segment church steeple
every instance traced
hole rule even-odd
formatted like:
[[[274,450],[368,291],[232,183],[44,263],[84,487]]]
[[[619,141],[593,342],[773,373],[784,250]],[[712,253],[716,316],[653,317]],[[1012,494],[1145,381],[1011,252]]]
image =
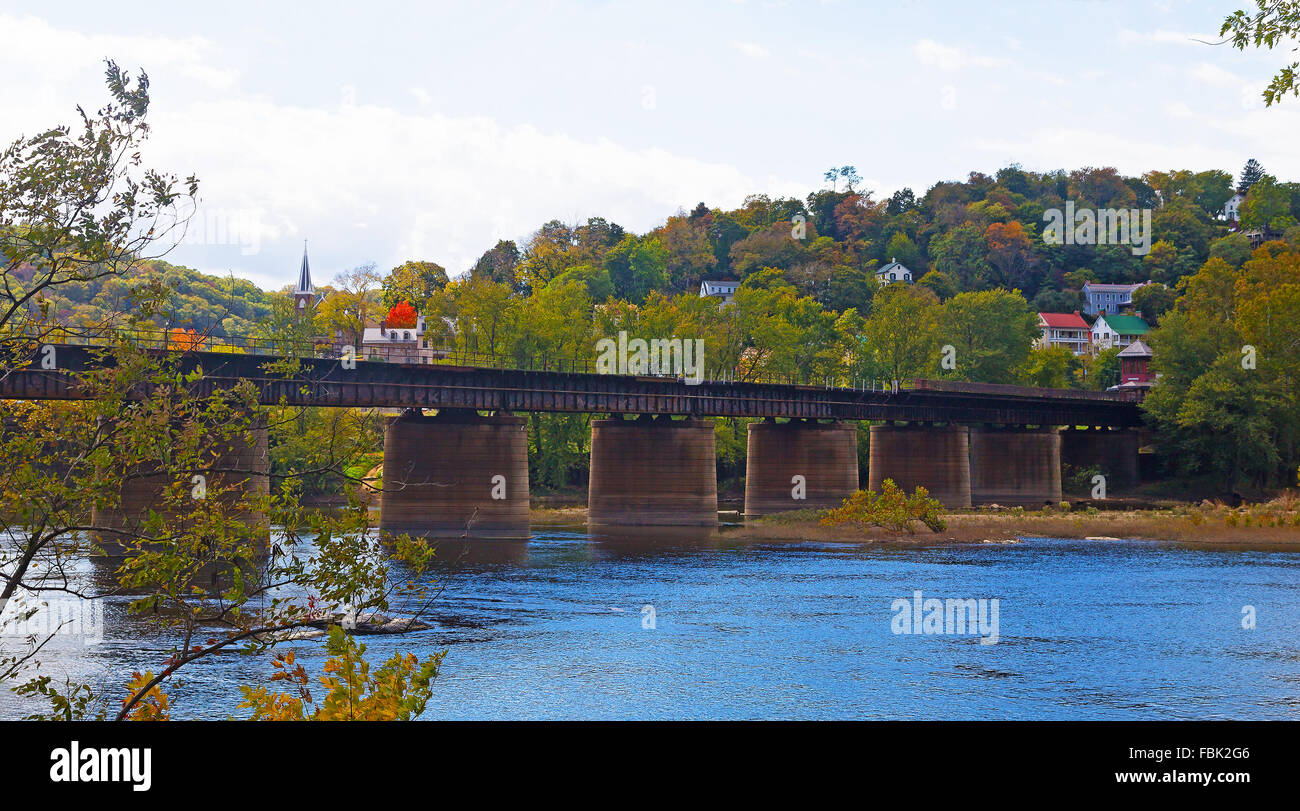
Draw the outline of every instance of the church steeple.
[[[304,240],[304,249],[298,282],[293,292],[295,303],[295,309],[300,313],[305,313],[315,302],[316,297],[314,287],[311,281],[306,240]]]

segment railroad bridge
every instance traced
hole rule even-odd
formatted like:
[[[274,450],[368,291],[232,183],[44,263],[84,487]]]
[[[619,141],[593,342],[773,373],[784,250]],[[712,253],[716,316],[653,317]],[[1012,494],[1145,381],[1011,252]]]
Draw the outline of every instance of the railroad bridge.
[[[202,370],[195,387],[201,395],[251,380],[263,405],[402,408],[386,427],[381,522],[383,531],[460,535],[527,538],[529,497],[526,412],[564,412],[602,415],[592,421],[589,520],[594,525],[714,525],[718,519],[713,417],[750,417],[744,512],[755,515],[793,509],[835,506],[859,487],[858,422],[870,420],[868,478],[874,490],[887,478],[908,490],[922,485],[947,506],[957,508],[990,503],[1036,507],[1061,501],[1061,463],[1105,469],[1111,493],[1120,493],[1138,479],[1139,392],[1097,392],[923,380],[876,384],[829,381],[817,386],[781,381],[686,380],[678,377],[595,374],[579,363],[520,369],[478,365],[456,359],[413,365],[302,356],[294,374],[270,374],[267,362],[286,358],[267,355],[186,350],[178,359],[183,372]],[[39,354],[29,366],[0,374],[0,399],[77,399],[83,396],[76,375],[112,360],[101,348],[54,344],[55,369],[42,369]],[[262,452],[259,469],[249,475],[265,481],[268,465]]]

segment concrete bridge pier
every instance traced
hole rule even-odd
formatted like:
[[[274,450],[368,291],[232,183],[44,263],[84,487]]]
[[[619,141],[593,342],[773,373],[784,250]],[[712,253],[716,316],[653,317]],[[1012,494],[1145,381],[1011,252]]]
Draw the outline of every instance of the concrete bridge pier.
[[[755,516],[805,508],[822,509],[838,506],[859,487],[856,425],[852,423],[797,420],[782,423],[766,420],[748,425],[747,458],[745,494],[745,515]]]
[[[714,422],[700,419],[673,420],[665,415],[655,419],[644,415],[634,420],[618,418],[592,420],[591,461],[589,479],[589,524],[597,526],[715,526],[718,518]]]
[[[390,420],[385,431],[380,531],[388,535],[404,534],[436,538],[528,539],[530,525],[527,427],[524,418],[504,415],[485,417],[472,410],[441,409],[436,416],[425,416],[414,408]]]
[[[248,495],[263,496],[269,494],[270,482],[269,436],[264,416],[253,420],[246,435],[220,440],[224,445],[211,461],[212,469],[192,472],[205,478],[203,484],[205,492],[234,503]],[[95,507],[92,511],[91,526],[97,529],[98,542],[109,556],[125,554],[127,544],[132,543],[151,511],[162,513],[164,491],[169,483],[166,476],[145,470],[127,471],[130,475],[123,482],[119,499],[113,503]],[[242,516],[247,524],[260,528],[269,540],[269,529],[266,516],[260,512],[245,512]],[[187,488],[194,484],[191,480],[184,483]]]
[[[1047,504],[1056,505],[1061,501],[1061,436],[1055,428],[984,427],[970,429],[970,456],[972,505],[993,504],[1038,509]]]
[[[873,425],[870,430],[869,488],[879,492],[885,479],[892,479],[901,488],[910,493],[916,486],[924,486],[931,496],[950,508],[971,507],[971,480],[969,432],[965,426],[953,425],[937,426],[914,423],[902,426],[889,424]]]
[[[1074,469],[1095,468],[1106,477],[1108,493],[1118,493],[1139,483],[1139,449],[1141,444],[1140,431],[1136,429],[1092,428],[1078,429],[1073,427],[1061,431],[1061,465]]]

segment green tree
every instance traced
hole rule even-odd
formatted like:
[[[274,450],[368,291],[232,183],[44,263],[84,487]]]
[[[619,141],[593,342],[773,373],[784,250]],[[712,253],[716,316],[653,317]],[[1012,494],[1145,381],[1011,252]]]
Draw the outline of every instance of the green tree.
[[[1143,318],[1154,325],[1176,304],[1177,295],[1174,290],[1158,282],[1153,282],[1137,289],[1133,292],[1132,299],[1133,307],[1140,312]]]
[[[1283,231],[1297,223],[1291,213],[1290,193],[1270,175],[1265,175],[1252,185],[1250,193],[1240,205],[1239,216],[1242,227],[1248,229],[1266,229],[1276,231]]]
[[[997,290],[960,293],[942,305],[937,326],[936,341],[954,346],[956,366],[955,370],[943,370],[945,375],[967,380],[997,383],[1014,383],[1017,368],[1027,361],[1034,341],[1039,336],[1038,319],[1019,291]]]
[[[957,292],[955,279],[949,274],[938,270],[930,270],[917,281],[918,285],[923,286],[931,290],[939,300],[943,301],[949,299]]]
[[[934,532],[946,530],[942,504],[929,496],[925,487],[917,487],[911,495],[899,488],[892,479],[885,479],[879,494],[872,490],[860,490],[849,496],[841,506],[827,511],[820,521],[826,526],[854,525],[864,532],[876,526],[894,532],[916,533],[915,524],[919,523]]]
[[[883,378],[891,381],[934,376],[937,345],[936,341],[940,306],[932,291],[910,285],[896,284],[884,287],[877,293],[871,315],[863,326],[862,334],[864,363],[859,366],[858,376],[865,378]]]
[[[1067,347],[1056,345],[1033,348],[1028,357],[1017,371],[1019,380],[1026,385],[1049,388],[1070,388],[1077,379],[1084,362]]]
[[[1246,235],[1239,233],[1233,233],[1215,240],[1210,244],[1209,257],[1214,258],[1219,258],[1225,261],[1233,267],[1239,267],[1250,258],[1252,250],[1249,239]]]
[[[383,280],[381,286],[381,300],[384,310],[390,309],[400,301],[408,301],[422,314],[430,315],[430,306],[439,292],[445,288],[449,281],[447,273],[443,267],[433,262],[421,261],[407,261],[392,270]]]
[[[649,292],[663,287],[665,283],[668,254],[662,243],[656,238],[639,239],[632,235],[628,235],[605,254],[605,264],[616,295],[635,303],[643,301]]]
[[[1259,487],[1271,482],[1291,482],[1300,453],[1300,410],[1297,406],[1297,380],[1300,376],[1300,360],[1290,324],[1300,317],[1300,253],[1283,243],[1267,243],[1238,271],[1215,257],[1180,283],[1176,310],[1167,313],[1150,336],[1155,355],[1151,364],[1161,377],[1142,404],[1155,429],[1155,438],[1174,469],[1186,474],[1213,474],[1227,490],[1249,481]]]
[[[0,153],[0,256],[4,262],[0,292],[0,366],[12,368],[15,353],[23,352],[27,340],[53,328],[49,297],[61,289],[123,276],[169,248],[168,242],[184,228],[196,199],[198,182],[192,175],[183,181],[170,174],[142,167],[140,153],[150,131],[146,118],[150,106],[149,79],[143,72],[134,80],[108,59],[105,74],[110,100],[92,116],[79,107],[80,123],[78,130],[63,125],[14,141]],[[106,325],[89,325],[91,333]]]
[[[1085,362],[1085,387],[1091,390],[1105,390],[1120,383],[1121,362],[1118,356],[1121,350],[1118,346],[1099,350],[1095,356]]]
[[[891,236],[886,246],[884,261],[899,261],[918,275],[925,271],[920,250],[908,235],[900,231]]]
[[[316,324],[331,333],[337,332],[343,338],[345,343],[354,347],[357,353],[361,352],[365,328],[380,319],[381,305],[377,289],[381,281],[374,264],[370,263],[336,275],[332,290],[317,307]]]
[[[516,267],[520,259],[520,253],[515,243],[510,240],[498,240],[495,246],[484,253],[476,262],[470,272],[472,276],[485,279],[500,284],[514,284],[516,277]]]
[[[944,272],[956,279],[959,290],[977,290],[986,286],[992,274],[992,268],[988,261],[987,249],[981,229],[976,224],[968,223],[953,228],[934,238],[929,247],[936,269]]]
[[[571,281],[578,281],[586,286],[588,294],[592,301],[602,302],[610,298],[614,291],[613,284],[608,269],[603,266],[599,267],[588,264],[583,264],[569,268],[549,283],[548,286],[565,283]]]

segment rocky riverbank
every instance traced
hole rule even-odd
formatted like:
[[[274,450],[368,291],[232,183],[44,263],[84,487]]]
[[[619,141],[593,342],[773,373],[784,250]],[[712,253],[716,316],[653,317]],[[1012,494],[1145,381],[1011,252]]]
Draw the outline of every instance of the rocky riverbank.
[[[722,513],[719,532],[732,539],[863,542],[921,545],[960,543],[1006,543],[1029,537],[1119,540],[1159,540],[1211,547],[1275,547],[1300,549],[1300,498],[1289,494],[1271,501],[1234,507],[1210,502],[1144,509],[1056,508],[1033,511],[989,508],[945,513],[945,530],[935,533],[918,524],[913,535],[875,528],[863,529],[852,526],[831,527],[820,524],[822,511],[806,510],[748,519],[736,512]],[[586,509],[578,505],[554,508],[536,507],[531,511],[534,525],[579,525],[586,522]]]

